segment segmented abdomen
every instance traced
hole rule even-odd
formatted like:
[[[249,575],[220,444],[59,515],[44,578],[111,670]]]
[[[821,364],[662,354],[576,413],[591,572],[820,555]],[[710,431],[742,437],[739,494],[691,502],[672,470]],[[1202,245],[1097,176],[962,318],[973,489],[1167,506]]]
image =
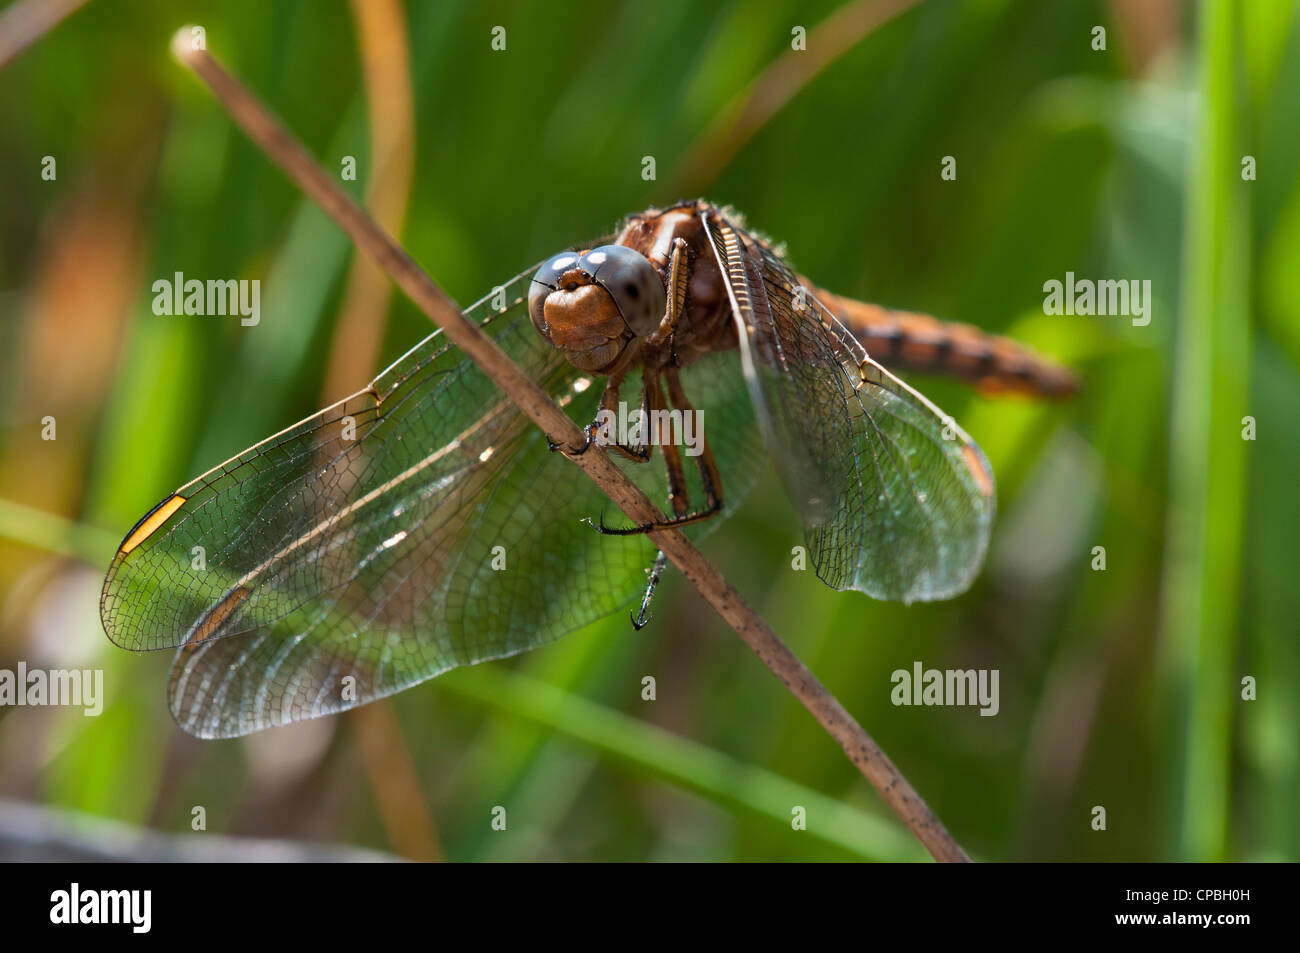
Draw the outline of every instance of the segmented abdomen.
[[[925,314],[894,310],[846,298],[817,289],[817,298],[830,309],[865,348],[869,356],[889,369],[950,375],[969,381],[982,392],[991,395],[1013,394],[1060,399],[1072,396],[1079,387],[1075,374],[1042,358],[1024,346],[1008,338],[988,334],[973,326],[942,321]]]

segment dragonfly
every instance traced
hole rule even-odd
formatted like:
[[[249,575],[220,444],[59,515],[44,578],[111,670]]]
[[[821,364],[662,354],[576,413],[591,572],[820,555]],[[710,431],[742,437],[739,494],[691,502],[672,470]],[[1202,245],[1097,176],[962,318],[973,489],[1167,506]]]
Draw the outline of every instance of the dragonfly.
[[[455,667],[516,655],[629,606],[644,589],[641,620],[663,560],[648,533],[674,527],[699,540],[734,510],[771,457],[801,518],[811,563],[826,585],[902,602],[942,600],[965,592],[983,564],[995,511],[994,474],[979,447],[951,418],[888,369],[952,374],[989,393],[1065,398],[1077,387],[1075,376],[1014,342],[965,326],[848,299],[822,290],[794,270],[780,248],[749,228],[737,212],[700,200],[630,215],[615,233],[554,255],[497,287],[464,312],[565,409],[586,435],[583,445],[558,444],[531,424],[475,364],[434,331],[356,393],[245,450],[169,494],[125,535],[101,589],[101,619],[111,641],[127,650],[175,650],[168,686],[169,710],[182,730],[203,738],[229,737],[343,711],[402,690]],[[637,485],[667,506],[660,521],[608,526],[600,514],[608,499],[562,457],[607,452]],[[676,413],[703,425],[695,454],[671,438]],[[641,425],[621,434],[604,424],[630,401]]]

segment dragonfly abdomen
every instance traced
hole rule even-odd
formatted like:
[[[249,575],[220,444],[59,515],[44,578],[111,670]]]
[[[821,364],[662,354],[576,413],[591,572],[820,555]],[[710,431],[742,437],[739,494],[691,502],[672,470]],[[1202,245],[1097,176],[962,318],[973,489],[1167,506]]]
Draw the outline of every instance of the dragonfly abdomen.
[[[1072,372],[1048,361],[1011,339],[987,333],[970,325],[942,321],[925,314],[896,310],[845,298],[819,289],[816,296],[833,312],[873,358],[890,369],[949,375],[968,381],[985,393],[994,395],[1013,394],[1060,399],[1072,396],[1078,390],[1078,380]]]

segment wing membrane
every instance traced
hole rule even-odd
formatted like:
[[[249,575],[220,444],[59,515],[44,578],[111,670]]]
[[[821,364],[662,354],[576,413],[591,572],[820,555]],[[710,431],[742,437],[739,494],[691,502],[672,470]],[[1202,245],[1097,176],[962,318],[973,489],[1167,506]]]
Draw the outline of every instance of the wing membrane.
[[[100,605],[106,630],[115,643],[134,649],[177,648],[169,689],[170,711],[183,729],[203,737],[224,737],[342,710],[400,690],[452,667],[523,652],[614,611],[637,597],[654,550],[644,537],[601,537],[579,522],[609,505],[603,494],[567,462],[469,360],[434,334],[358,394],[268,439],[182,488],[129,534],[110,568]],[[527,373],[584,423],[594,416],[600,392],[536,334],[522,308],[531,269],[467,311]],[[719,355],[695,401],[724,426],[710,440],[723,441],[727,484],[737,502],[752,484],[761,447],[734,356]],[[667,496],[661,467],[625,464],[624,469],[656,500]]]
[[[717,213],[707,215],[710,238],[729,287],[747,380],[778,467],[801,512],[813,562],[821,579],[836,589],[855,588],[876,598],[909,601],[947,599],[969,588],[986,551],[995,504],[992,472],[975,443],[929,401],[871,360],[855,339],[798,279],[776,252]]]
[[[112,640],[133,651],[172,647],[200,636],[231,635],[280,619],[313,597],[345,585],[357,570],[357,551],[375,547],[392,535],[387,530],[423,498],[456,493],[472,472],[486,469],[477,456],[522,427],[520,415],[435,332],[360,392],[262,442],[177,490],[171,499],[183,501],[159,527],[133,546],[129,535],[110,567],[100,605],[105,628]],[[536,379],[565,374],[561,359],[512,315],[528,285],[523,274],[468,310]],[[223,610],[219,627],[207,610]],[[504,303],[506,314],[494,314],[493,303]],[[245,598],[230,598],[243,589]]]

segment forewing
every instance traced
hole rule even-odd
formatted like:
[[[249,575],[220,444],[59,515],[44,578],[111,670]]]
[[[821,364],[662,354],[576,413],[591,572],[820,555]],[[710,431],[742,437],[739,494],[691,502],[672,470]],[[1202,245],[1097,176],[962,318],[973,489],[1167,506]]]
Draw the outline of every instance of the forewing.
[[[115,643],[136,649],[178,646],[169,692],[171,712],[184,730],[205,737],[229,736],[349,708],[402,689],[449,668],[524,651],[614,611],[637,597],[654,550],[644,537],[600,536],[580,522],[609,505],[603,494],[561,457],[475,366],[435,334],[412,350],[364,391],[265,441],[178,490],[124,539],[106,579],[101,606],[105,628]],[[519,365],[582,422],[592,419],[600,387],[579,374],[536,334],[521,308],[531,270],[467,311]],[[715,375],[705,399],[719,413],[743,403],[743,378],[735,367]],[[667,493],[659,466],[624,468],[657,500]],[[729,437],[740,461],[747,445],[743,421]],[[752,479],[753,465],[731,475],[741,496]]]
[[[929,401],[870,359],[855,339],[800,281],[777,253],[718,213],[708,214],[709,237],[726,279],[737,322],[741,354],[752,397],[779,470],[801,512],[813,562],[820,578],[835,589],[854,588],[881,600],[926,601],[952,597],[968,589],[986,553],[995,505],[993,475],[981,451],[961,429]]]
[[[177,490],[128,534],[110,566],[101,597],[101,616],[110,639],[132,650],[159,649],[249,630],[279,620],[315,597],[346,585],[356,574],[365,556],[404,526],[411,506],[452,498],[474,474],[482,474],[493,461],[478,457],[497,443],[523,429],[522,417],[436,332],[397,361],[364,390],[263,441]],[[519,320],[519,304],[529,279],[523,274],[465,312],[503,345],[535,380],[564,371],[560,357]]]

